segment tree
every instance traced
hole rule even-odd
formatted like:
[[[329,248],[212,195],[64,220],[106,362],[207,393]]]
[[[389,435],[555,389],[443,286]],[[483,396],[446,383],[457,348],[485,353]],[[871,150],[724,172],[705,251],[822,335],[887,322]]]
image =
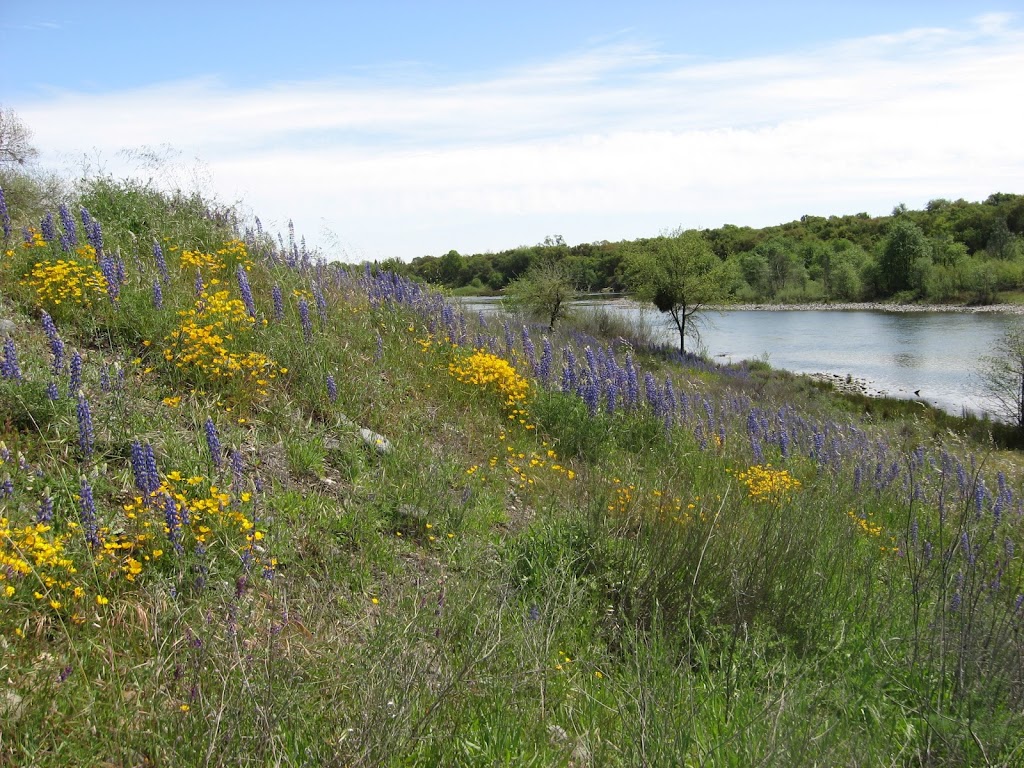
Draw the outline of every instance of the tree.
[[[983,357],[979,373],[982,387],[994,405],[995,413],[1016,427],[1019,431],[1024,432],[1024,326],[1018,325],[1005,331],[996,346],[997,354]]]
[[[37,156],[38,152],[31,144],[31,130],[18,118],[13,109],[0,106],[0,164],[23,165]]]
[[[505,301],[509,307],[547,322],[549,332],[553,331],[556,321],[566,316],[569,310],[571,300],[576,296],[577,291],[567,269],[562,262],[547,261],[534,266],[523,275],[512,282],[505,289]]]
[[[891,294],[910,289],[911,267],[920,258],[930,258],[928,243],[920,228],[905,216],[898,216],[891,224],[879,258],[880,280],[884,293]]]
[[[681,353],[685,353],[685,340],[689,321],[705,304],[723,299],[727,291],[719,275],[721,264],[701,232],[691,230],[677,235],[653,241],[643,250],[638,250],[627,256],[626,267],[627,279],[637,299],[654,304],[659,311],[670,315],[679,333],[679,348]]]

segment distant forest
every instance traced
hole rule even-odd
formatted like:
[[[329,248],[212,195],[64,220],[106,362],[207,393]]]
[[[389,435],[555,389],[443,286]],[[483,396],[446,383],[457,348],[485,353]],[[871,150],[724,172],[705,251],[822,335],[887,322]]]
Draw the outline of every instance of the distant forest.
[[[1009,294],[1024,292],[1024,195],[997,193],[980,202],[931,200],[923,210],[911,210],[900,204],[890,216],[872,217],[865,213],[830,217],[803,216],[800,220],[760,229],[730,225],[700,231],[722,262],[721,278],[736,301],[763,302],[855,301],[886,300],[981,304],[1020,299]],[[569,247],[560,236],[547,237],[543,243],[492,253],[463,255],[453,250],[442,256],[422,256],[408,263],[390,259],[381,266],[404,275],[466,293],[497,293],[532,266],[546,262],[562,263],[581,292],[618,291],[625,289],[624,263],[628,254],[656,247],[659,240],[683,234],[679,232],[631,241],[585,243]]]

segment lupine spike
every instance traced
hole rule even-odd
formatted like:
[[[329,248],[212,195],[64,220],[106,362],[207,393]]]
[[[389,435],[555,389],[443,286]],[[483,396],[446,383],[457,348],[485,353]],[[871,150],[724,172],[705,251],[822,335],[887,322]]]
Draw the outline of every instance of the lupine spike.
[[[221,446],[216,426],[211,418],[207,418],[205,422],[204,428],[207,445],[213,462],[216,468],[221,469],[223,460],[221,453]]]
[[[82,453],[85,458],[91,458],[94,447],[94,433],[90,407],[87,398],[81,393],[79,393],[77,403],[77,417],[79,432],[79,446]]]

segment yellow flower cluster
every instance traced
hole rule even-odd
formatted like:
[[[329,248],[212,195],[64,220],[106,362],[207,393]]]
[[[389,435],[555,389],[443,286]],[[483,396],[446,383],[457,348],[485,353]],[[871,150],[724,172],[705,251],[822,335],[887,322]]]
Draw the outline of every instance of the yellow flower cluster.
[[[49,538],[43,535],[52,530],[51,526],[41,523],[12,528],[9,519],[0,516],[0,581],[7,580],[7,574],[26,576],[35,570],[59,568],[69,574],[75,573],[72,561],[65,556],[65,546],[68,536]],[[47,580],[51,580],[51,576],[43,575]]]
[[[793,477],[788,470],[773,469],[770,464],[752,466],[746,471],[739,474],[739,480],[747,486],[749,496],[755,501],[765,503],[781,503],[787,500],[791,494],[801,486],[800,481]]]
[[[449,364],[449,373],[459,381],[487,390],[496,392],[502,399],[503,403],[509,410],[509,419],[525,424],[526,412],[523,407],[530,396],[530,385],[528,380],[519,374],[508,361],[485,350],[478,350],[468,357],[457,360]]]
[[[85,244],[75,249],[75,253],[81,258],[86,260],[96,262],[96,251],[93,245],[89,244]]]
[[[165,338],[167,345],[163,352],[165,360],[173,363],[180,369],[193,369],[213,380],[243,380],[248,390],[265,397],[270,381],[287,372],[266,355],[255,351],[241,352],[232,350],[251,331],[255,323],[240,300],[230,298],[228,290],[224,290],[201,296],[192,309],[180,313],[183,319],[180,325]]]
[[[612,496],[607,506],[608,511],[621,515],[626,515],[639,510],[641,513],[653,515],[658,521],[685,524],[690,522],[700,497],[696,497],[684,507],[682,498],[669,494],[662,490],[654,489],[645,494],[639,493],[635,484],[624,482],[615,476],[612,480]],[[704,519],[703,513],[700,519]]]
[[[256,557],[256,543],[264,538],[265,532],[257,528],[248,509],[253,499],[250,493],[227,494],[202,476],[184,477],[177,470],[164,476],[158,489],[145,498],[136,494],[96,532],[99,545],[96,551],[70,545],[81,540],[81,524],[72,520],[66,523],[67,533],[57,533],[50,524],[30,523],[19,527],[0,516],[0,599],[36,601],[65,616],[72,624],[83,624],[86,604],[107,605],[110,599],[103,594],[91,594],[97,581],[112,584],[120,580],[135,585],[146,569],[160,561],[175,544],[186,550],[202,544],[209,556],[226,545],[235,561],[240,553],[265,572],[275,569],[276,559]],[[175,500],[180,526],[172,535],[166,510],[167,499]]]
[[[22,243],[22,247],[27,249],[32,248],[37,248],[46,247],[48,244],[40,231],[34,228],[29,228],[30,241]]]
[[[55,534],[51,525],[40,523],[32,523],[19,527],[13,527],[7,518],[0,518],[0,596],[7,599],[19,599],[19,592],[23,592],[26,599],[29,592],[35,601],[67,614],[72,623],[81,624],[86,620],[81,611],[88,592],[76,576],[79,572],[69,554],[67,545],[72,538],[73,533]],[[70,524],[69,529],[74,530],[77,526]]]
[[[545,454],[517,452],[510,446],[506,446],[507,454],[505,461],[506,465],[513,475],[513,480],[521,490],[535,485],[536,481],[542,480],[544,475],[552,474],[566,478],[571,481],[575,479],[576,475],[574,471],[560,464],[557,454],[554,450],[548,449]],[[489,461],[489,467],[494,468],[498,462],[498,456],[492,456]],[[475,467],[470,474],[476,471]]]
[[[877,537],[881,535],[882,531],[882,526],[873,522],[869,519],[858,515],[852,511],[848,511],[846,514],[861,531],[867,535]],[[870,512],[868,517],[872,516]]]
[[[180,265],[182,270],[189,268],[204,270],[209,273],[216,273],[225,269],[225,265],[223,261],[215,255],[198,251],[186,251],[182,252],[180,259]]]
[[[233,261],[238,264],[242,264],[247,271],[251,270],[254,262],[249,257],[246,244],[240,240],[234,239],[227,242],[222,248],[217,250],[216,254],[222,257],[227,261]]]
[[[64,302],[74,303],[87,308],[92,308],[92,302],[106,296],[106,282],[101,272],[93,266],[82,264],[76,261],[60,259],[56,261],[37,262],[28,275],[21,280],[23,285],[27,285],[36,291],[38,302],[42,305],[57,306]]]

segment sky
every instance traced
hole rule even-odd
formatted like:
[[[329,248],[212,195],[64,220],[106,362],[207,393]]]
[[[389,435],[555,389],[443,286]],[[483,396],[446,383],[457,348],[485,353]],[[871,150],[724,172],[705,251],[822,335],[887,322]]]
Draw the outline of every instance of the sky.
[[[0,98],[32,131],[40,169],[73,177],[100,172],[205,193],[260,218],[266,230],[284,232],[288,221],[328,258],[352,262],[503,250],[561,235],[568,244],[647,237],[681,228],[773,225],[809,215],[887,214],[900,202],[917,209],[934,198],[981,200],[994,192],[1024,192],[1024,1],[868,0],[857,2],[575,2],[300,2],[220,1],[160,3],[0,0]]]

